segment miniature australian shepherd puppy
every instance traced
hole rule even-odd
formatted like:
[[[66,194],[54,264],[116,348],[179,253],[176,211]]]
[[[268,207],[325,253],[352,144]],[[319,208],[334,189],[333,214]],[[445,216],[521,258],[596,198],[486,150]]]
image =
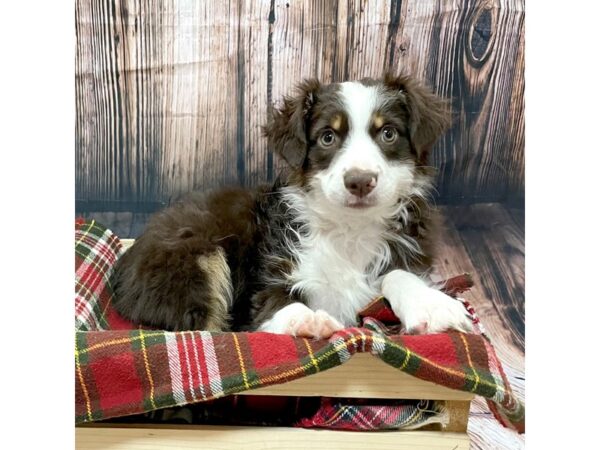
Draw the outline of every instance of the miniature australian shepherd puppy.
[[[325,339],[341,328],[357,324],[357,312],[377,296],[384,295],[408,333],[431,333],[454,329],[470,332],[472,325],[462,304],[431,286],[424,278],[432,264],[435,235],[435,213],[429,201],[433,178],[427,163],[429,149],[450,124],[448,105],[408,75],[386,75],[380,80],[369,79],[324,85],[313,79],[302,82],[295,97],[286,97],[280,107],[274,109],[264,130],[272,149],[288,163],[290,173],[270,186],[257,189],[230,188],[191,194],[152,217],[143,234],[118,261],[111,279],[115,294],[114,305],[121,315],[134,322],[169,330],[254,330]]]

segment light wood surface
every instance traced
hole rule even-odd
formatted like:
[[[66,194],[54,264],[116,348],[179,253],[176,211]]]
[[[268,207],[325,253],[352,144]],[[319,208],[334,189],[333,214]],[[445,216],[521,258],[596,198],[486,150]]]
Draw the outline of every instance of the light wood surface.
[[[366,398],[409,399],[456,400],[469,401],[474,398],[473,394],[448,388],[416,378],[388,365],[371,354],[360,353],[354,355],[351,359],[342,365],[320,373],[285,383],[244,392],[249,395],[321,396],[337,397]]]
[[[76,0],[76,176],[77,212],[102,211],[149,212],[182,193],[230,182],[254,185],[274,178],[279,163],[268,150],[259,128],[266,120],[268,109],[304,77],[317,77],[327,82],[379,76],[384,70],[406,68],[433,87],[442,96],[453,99],[456,126],[434,147],[432,165],[440,169],[438,189],[443,200],[472,199],[503,201],[509,196],[524,196],[524,0],[374,0],[370,1],[266,0],[156,2]]]
[[[469,450],[468,436],[464,433],[428,431],[372,432],[353,432],[322,430],[311,430],[292,428],[189,426],[156,426],[150,427],[76,427],[76,450],[166,450],[197,449],[249,450],[270,449],[276,450],[327,449],[362,450],[367,449],[422,450]]]
[[[444,403],[449,415],[449,423],[444,427],[444,431],[451,432],[467,432],[471,402],[467,401],[445,401]]]

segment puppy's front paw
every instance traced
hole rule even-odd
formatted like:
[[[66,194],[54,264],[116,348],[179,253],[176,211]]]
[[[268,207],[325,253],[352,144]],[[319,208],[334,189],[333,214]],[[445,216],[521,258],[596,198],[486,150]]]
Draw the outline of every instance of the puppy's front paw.
[[[295,336],[319,339],[324,338],[328,338],[337,331],[344,328],[342,324],[326,312],[322,310],[313,311],[305,305],[300,303],[293,303],[276,312],[272,318],[264,323],[260,328],[260,331],[264,331],[281,334],[289,334]]]
[[[400,319],[408,334],[428,334],[439,333],[450,330],[456,330],[468,333],[473,332],[473,323],[462,303],[436,289],[430,287],[422,280],[416,276],[407,272],[396,270],[387,275],[382,284],[383,295],[388,299],[396,316]]]
[[[343,329],[343,325],[333,317],[323,310],[311,311],[312,315],[308,313],[296,319],[295,318],[290,321],[288,328],[287,333],[295,336],[306,337],[312,337],[316,339],[324,338],[328,338],[337,331]]]
[[[456,330],[468,333],[473,332],[473,324],[461,302],[433,288],[429,288],[428,292],[416,297],[414,303],[403,308],[401,320],[409,334],[428,334],[439,333],[451,330]]]

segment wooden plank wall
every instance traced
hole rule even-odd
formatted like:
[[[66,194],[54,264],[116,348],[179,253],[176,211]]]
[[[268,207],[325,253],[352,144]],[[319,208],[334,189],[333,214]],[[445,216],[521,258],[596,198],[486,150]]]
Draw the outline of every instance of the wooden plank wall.
[[[264,122],[269,106],[288,93],[301,78],[315,76],[326,82],[380,75],[384,69],[406,68],[429,83],[440,94],[453,99],[455,125],[434,150],[432,165],[439,169],[438,189],[441,203],[522,200],[524,193],[524,0],[259,0],[202,1],[190,0],[76,0],[76,194],[78,211],[152,211],[184,192],[235,181],[250,186],[273,179],[280,163],[268,152],[258,126]]]

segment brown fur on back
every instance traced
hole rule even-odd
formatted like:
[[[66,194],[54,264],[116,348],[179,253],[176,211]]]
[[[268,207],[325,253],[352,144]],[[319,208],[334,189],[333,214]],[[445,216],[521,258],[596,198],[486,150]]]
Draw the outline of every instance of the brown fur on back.
[[[240,268],[253,241],[256,228],[253,218],[255,201],[253,193],[243,189],[231,188],[207,194],[196,193],[188,196],[171,207],[153,216],[142,236],[135,243],[118,261],[113,272],[112,283],[115,293],[114,304],[118,311],[127,318],[135,322],[170,330],[203,329],[224,330],[229,328],[229,309],[234,299],[228,297],[221,286],[240,282]],[[221,258],[229,265],[229,270],[222,269]]]

